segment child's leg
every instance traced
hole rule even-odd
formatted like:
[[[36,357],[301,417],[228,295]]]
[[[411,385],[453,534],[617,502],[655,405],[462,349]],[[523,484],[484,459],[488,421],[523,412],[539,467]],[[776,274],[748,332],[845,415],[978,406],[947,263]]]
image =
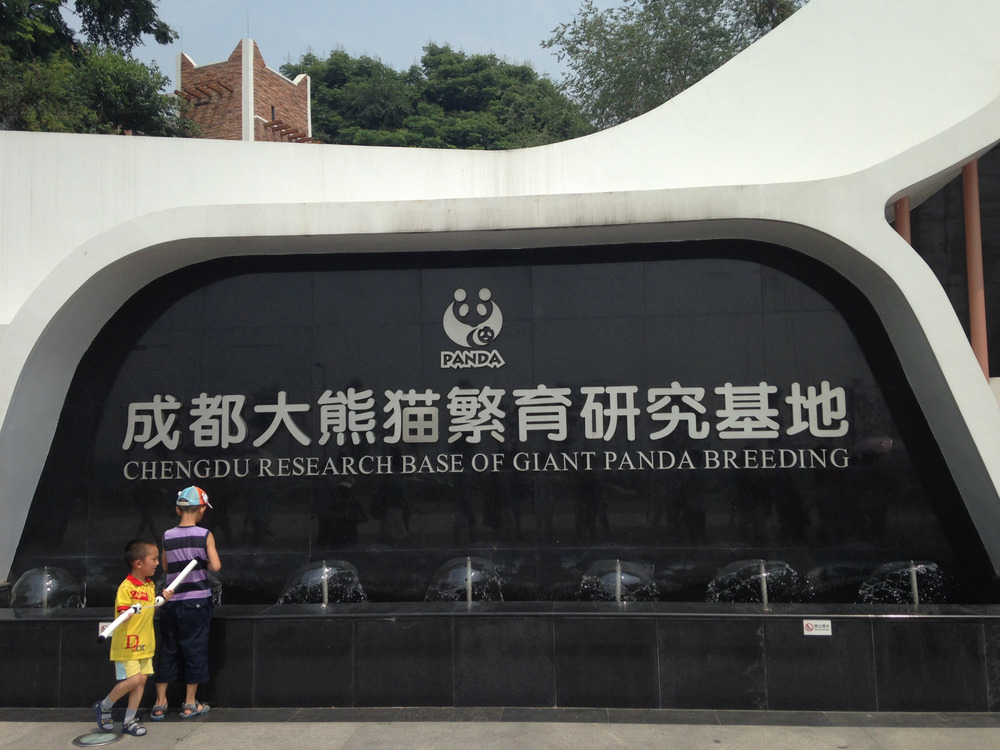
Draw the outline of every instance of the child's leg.
[[[167,692],[168,684],[179,680],[178,649],[178,627],[177,608],[181,603],[169,603],[161,608],[160,621],[160,635],[157,647],[157,652],[159,660],[156,671],[156,698],[152,715],[153,720],[161,720],[166,712],[167,702]]]
[[[137,674],[120,681],[115,686],[104,700],[112,705],[122,697],[128,693],[130,696],[129,701],[130,707],[132,702],[131,694],[139,684],[140,688],[139,698],[141,698],[141,688],[145,683],[146,675]]]
[[[186,687],[186,698],[181,710],[181,718],[187,718],[205,713],[208,709],[208,705],[199,702],[196,695],[198,687],[209,679],[208,662],[208,645],[212,612],[211,601],[186,604],[183,616],[179,618],[180,628],[179,653],[184,665],[184,675],[187,680]]]
[[[131,692],[140,677],[144,679],[144,675],[132,675],[134,676],[120,680],[103,700],[98,701],[94,706],[95,718],[98,726],[104,731],[110,731],[113,725],[111,710],[114,704],[124,695]]]
[[[197,688],[199,687],[199,683],[190,683],[186,685],[186,701],[181,707],[180,714],[180,718],[185,719],[205,714],[211,709],[208,704],[198,701],[196,697]]]
[[[157,720],[162,719],[167,707],[167,687],[169,683],[165,682],[156,682],[156,696],[152,719]]]
[[[145,728],[137,721],[136,716],[144,691],[147,678],[146,674],[134,675],[138,679],[136,684],[129,693],[128,705],[126,711],[122,727],[123,734],[128,734],[134,736],[143,736],[146,732]]]
[[[185,704],[196,704],[196,693],[198,686],[197,682],[193,684],[186,684],[186,695]]]
[[[147,679],[147,675],[143,674],[139,674],[130,679],[138,680],[129,692],[128,703],[126,713],[126,720],[134,717],[139,707],[144,691]]]

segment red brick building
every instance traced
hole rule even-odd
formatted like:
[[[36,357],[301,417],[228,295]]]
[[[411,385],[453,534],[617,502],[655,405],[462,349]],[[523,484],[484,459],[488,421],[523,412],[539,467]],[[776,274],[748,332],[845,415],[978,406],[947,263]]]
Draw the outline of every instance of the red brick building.
[[[236,140],[305,143],[314,142],[311,135],[310,78],[302,73],[293,81],[266,66],[256,43],[245,38],[236,47],[226,61],[199,66],[185,53],[178,56],[177,93],[193,105],[186,115],[201,127],[203,138]]]

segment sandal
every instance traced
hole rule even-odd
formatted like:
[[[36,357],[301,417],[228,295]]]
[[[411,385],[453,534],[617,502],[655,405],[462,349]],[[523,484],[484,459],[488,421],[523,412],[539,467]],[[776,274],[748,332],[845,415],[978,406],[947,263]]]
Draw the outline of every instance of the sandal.
[[[150,711],[150,719],[153,721],[161,721],[163,720],[168,709],[168,705],[154,705]]]
[[[200,702],[195,704],[182,704],[179,716],[182,719],[187,719],[207,713],[210,709],[210,705]]]
[[[122,729],[122,735],[126,734],[138,737],[146,735],[146,728],[140,723],[134,719],[131,719],[123,724]]]
[[[97,701],[93,707],[96,723],[100,730],[108,732],[113,730],[112,711],[109,709],[102,708],[102,701]]]

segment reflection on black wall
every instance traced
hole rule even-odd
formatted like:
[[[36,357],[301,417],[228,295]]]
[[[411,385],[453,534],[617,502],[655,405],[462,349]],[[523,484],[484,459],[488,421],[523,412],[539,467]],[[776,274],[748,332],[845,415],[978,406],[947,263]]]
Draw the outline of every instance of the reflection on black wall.
[[[579,598],[583,574],[598,560],[621,560],[647,571],[656,599],[701,600],[718,569],[742,559],[780,560],[798,572],[802,581],[839,583],[790,593],[791,597],[854,601],[859,583],[884,562],[932,560],[948,575],[951,601],[982,599],[990,572],[983,549],[877,319],[859,293],[830,271],[783,248],[744,242],[704,242],[531,252],[227,259],[195,266],[159,279],[130,300],[98,336],[77,371],[15,561],[14,575],[39,564],[61,565],[86,581],[92,602],[107,602],[118,579],[119,550],[130,536],[158,537],[174,522],[173,497],[188,483],[204,487],[216,508],[206,515],[222,554],[224,603],[274,602],[292,573],[309,561],[344,560],[356,567],[367,596],[380,601],[423,601],[432,576],[449,560],[470,556],[497,564],[506,600]],[[478,352],[501,367],[442,368],[442,354]],[[444,321],[448,308],[463,325],[451,328],[479,337],[468,347],[449,339]],[[388,390],[416,419],[397,431]],[[426,434],[436,408],[438,434],[435,442],[407,442]],[[288,421],[272,424],[284,402]]]

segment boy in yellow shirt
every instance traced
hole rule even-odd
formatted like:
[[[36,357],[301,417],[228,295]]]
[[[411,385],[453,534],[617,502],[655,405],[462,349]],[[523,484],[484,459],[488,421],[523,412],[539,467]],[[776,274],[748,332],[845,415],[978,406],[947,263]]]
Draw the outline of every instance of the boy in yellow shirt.
[[[115,630],[111,637],[110,659],[115,662],[116,676],[119,681],[107,696],[94,704],[95,720],[102,731],[113,730],[112,707],[123,695],[128,694],[128,703],[121,733],[136,736],[145,736],[146,728],[135,719],[148,676],[153,674],[152,659],[155,649],[153,622],[156,593],[152,577],[160,563],[157,545],[147,541],[133,540],[127,544],[124,559],[131,572],[120,585],[116,596],[115,609],[116,617],[137,604],[143,608]],[[163,591],[164,600],[170,600],[173,591]]]

